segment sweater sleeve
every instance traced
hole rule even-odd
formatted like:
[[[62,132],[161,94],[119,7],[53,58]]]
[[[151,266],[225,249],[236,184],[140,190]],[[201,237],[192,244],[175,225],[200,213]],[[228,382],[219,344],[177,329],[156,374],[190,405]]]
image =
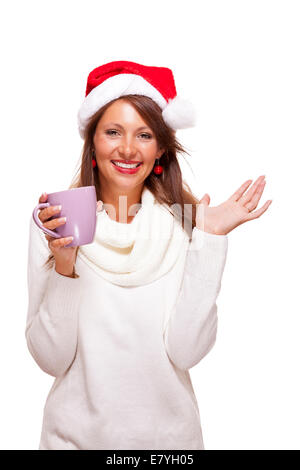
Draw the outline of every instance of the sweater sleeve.
[[[203,357],[211,350],[216,340],[218,318],[216,301],[221,287],[221,282],[227,256],[228,242],[228,235],[217,235],[208,233],[194,227],[191,240],[186,257],[184,273],[177,301],[172,311],[164,332],[164,341],[166,350],[170,360],[180,369],[187,370],[198,364]]]
[[[42,370],[52,376],[57,377],[63,374],[69,367],[73,361],[76,353],[77,343],[78,313],[81,294],[81,283],[80,278],[72,278],[61,275],[55,269],[55,265],[50,269],[43,266],[51,252],[45,239],[44,235],[36,225],[31,216],[29,237],[27,275],[28,297],[28,305],[25,335],[29,352]]]

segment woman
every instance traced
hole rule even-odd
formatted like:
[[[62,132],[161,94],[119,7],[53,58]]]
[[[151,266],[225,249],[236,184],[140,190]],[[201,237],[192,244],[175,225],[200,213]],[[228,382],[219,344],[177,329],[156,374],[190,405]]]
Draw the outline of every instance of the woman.
[[[175,129],[194,125],[194,117],[191,105],[177,96],[172,71],[162,67],[150,67],[127,61],[117,61],[100,66],[89,74],[85,99],[78,114],[80,136],[84,139],[80,176],[70,187],[95,185],[98,202],[97,228],[93,243],[79,247],[68,247],[69,239],[44,236],[31,219],[28,267],[29,303],[26,330],[27,347],[40,368],[56,378],[45,403],[42,432],[39,449],[90,449],[204,449],[198,406],[188,371],[210,351],[216,340],[217,324],[217,297],[219,293],[227,253],[228,233],[240,224],[258,217],[268,209],[270,201],[254,213],[264,188],[263,177],[259,177],[252,187],[245,193],[252,180],[245,182],[228,200],[216,207],[209,207],[209,196],[205,195],[200,202],[183,182],[176,154],[184,151],[175,136]],[[57,208],[51,206],[40,211],[39,217],[46,228],[54,229],[66,221],[51,217],[57,213]],[[38,201],[45,202],[48,196],[42,195]]]

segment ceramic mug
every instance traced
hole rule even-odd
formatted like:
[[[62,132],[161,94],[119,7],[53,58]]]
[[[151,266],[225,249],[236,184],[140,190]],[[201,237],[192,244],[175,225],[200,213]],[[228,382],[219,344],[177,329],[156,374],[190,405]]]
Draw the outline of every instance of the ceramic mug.
[[[52,237],[57,238],[72,236],[74,237],[71,243],[68,243],[67,247],[85,245],[93,242],[96,230],[97,216],[97,199],[95,186],[83,186],[85,187],[73,188],[58,192],[48,194],[47,202],[38,204],[34,209],[32,215],[34,221],[40,229]],[[41,221],[38,216],[39,209],[40,210],[53,205],[62,205],[61,211],[47,220],[52,220],[55,218],[66,217],[66,223],[54,229],[54,231],[43,226]]]

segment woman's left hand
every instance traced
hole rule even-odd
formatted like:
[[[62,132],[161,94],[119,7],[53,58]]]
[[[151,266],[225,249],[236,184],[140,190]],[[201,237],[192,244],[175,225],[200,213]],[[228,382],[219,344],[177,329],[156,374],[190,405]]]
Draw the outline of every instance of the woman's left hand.
[[[248,180],[244,183],[223,203],[215,207],[208,207],[210,202],[210,198],[208,194],[205,195],[197,206],[196,215],[196,227],[206,232],[218,235],[225,235],[241,224],[259,217],[266,211],[273,200],[268,200],[261,208],[253,212],[252,211],[256,208],[264,190],[265,182],[264,180],[265,176],[263,175],[258,178],[250,189],[245,193],[252,181]]]

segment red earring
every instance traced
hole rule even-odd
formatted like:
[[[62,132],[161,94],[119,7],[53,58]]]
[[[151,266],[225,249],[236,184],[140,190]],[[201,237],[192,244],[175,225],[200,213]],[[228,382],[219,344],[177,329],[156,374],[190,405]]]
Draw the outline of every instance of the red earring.
[[[159,175],[163,173],[163,168],[160,164],[159,166],[159,159],[156,159],[156,162],[153,170],[156,175]]]
[[[94,169],[97,165],[95,158],[93,158],[92,159],[92,165]],[[92,156],[94,157],[95,155],[94,149],[92,152]]]

